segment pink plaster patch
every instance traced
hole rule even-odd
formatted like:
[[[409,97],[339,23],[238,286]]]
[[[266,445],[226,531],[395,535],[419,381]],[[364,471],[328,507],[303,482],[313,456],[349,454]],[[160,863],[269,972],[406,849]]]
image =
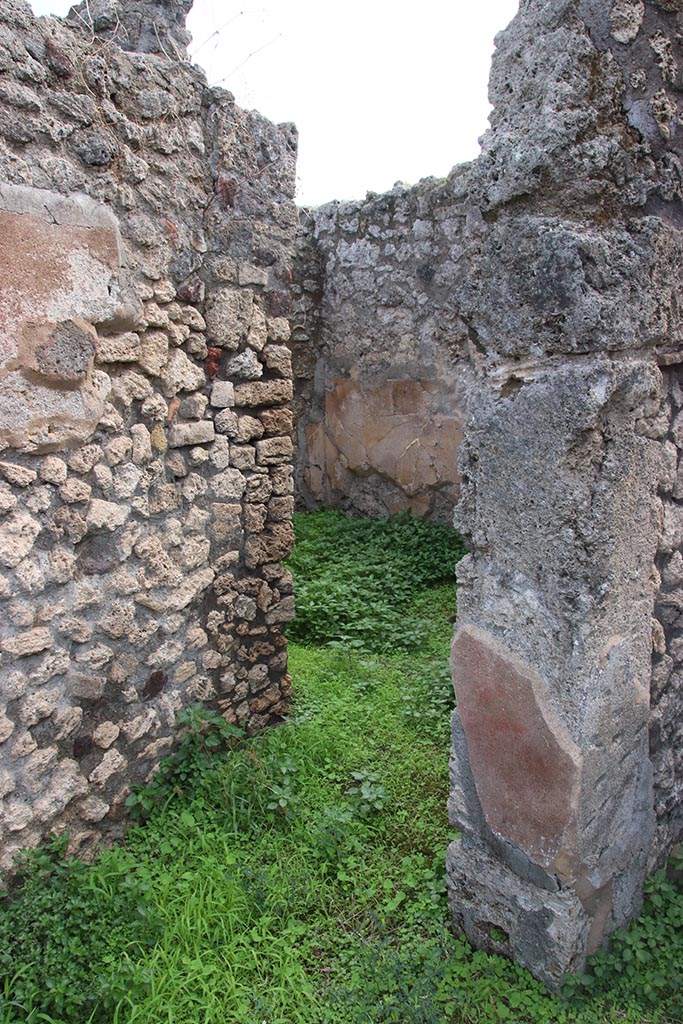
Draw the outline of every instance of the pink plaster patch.
[[[578,748],[550,704],[544,682],[531,666],[510,651],[493,635],[479,628],[467,625],[458,628],[452,650],[453,673],[459,713],[465,734],[472,772],[485,817],[494,832],[523,850],[536,862],[546,867],[551,866],[560,853],[571,858],[581,772],[581,756]]]

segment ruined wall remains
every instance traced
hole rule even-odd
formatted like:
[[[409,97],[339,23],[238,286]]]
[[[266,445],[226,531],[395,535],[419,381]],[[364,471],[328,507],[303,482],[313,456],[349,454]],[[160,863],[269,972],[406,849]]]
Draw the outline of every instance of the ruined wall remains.
[[[677,0],[522,0],[518,16],[497,41],[490,88],[494,111],[480,158],[447,177],[360,203],[327,205],[311,215],[300,246],[294,357],[301,378],[300,465],[305,494],[374,514],[404,499],[418,512],[435,508],[411,489],[419,453],[407,463],[412,431],[384,432],[398,395],[410,395],[414,414],[423,386],[444,418],[446,460],[453,459],[466,392],[467,419],[460,451],[461,498],[455,518],[472,551],[458,568],[459,600],[452,662],[458,706],[453,725],[451,820],[461,833],[447,855],[453,919],[477,945],[513,956],[551,986],[640,910],[644,876],[663,860],[682,833],[683,487],[682,305],[683,155],[683,2]],[[434,405],[412,422],[418,450],[423,432],[433,450]],[[441,471],[441,480],[457,481],[452,466]]]
[[[674,668],[679,624],[674,609],[681,514],[676,491],[678,393],[674,382],[681,355],[681,136],[677,103],[681,84],[680,3],[527,2],[499,43],[491,76],[492,126],[469,181],[471,227],[465,235],[461,303],[472,330],[471,358],[478,375],[470,391],[468,424],[461,460],[464,492],[457,519],[473,547],[460,572],[459,623],[452,654],[459,711],[454,723],[454,778],[450,809],[463,834],[448,854],[453,915],[476,941],[511,953],[553,985],[564,970],[578,968],[612,928],[629,920],[639,909],[644,875],[664,858],[681,832],[681,764],[674,751],[681,729],[680,683]]]
[[[229,92],[208,88],[203,74],[184,59],[186,0],[96,0],[72,10],[69,21],[35,18],[25,0],[2,0],[0,15],[0,865],[9,870],[15,849],[35,845],[49,830],[71,828],[73,849],[84,848],[100,832],[115,831],[130,784],[144,780],[170,746],[176,709],[197,699],[209,700],[230,719],[257,728],[286,711],[288,692],[283,624],[293,615],[290,577],[280,563],[291,546],[291,374],[286,285],[297,216],[293,201],[296,131],[237,109]]]
[[[456,461],[464,423],[467,330],[459,319],[450,279],[448,255],[461,226],[453,207],[450,183],[426,182],[411,190],[398,186],[390,193],[358,203],[332,203],[304,218],[297,245],[291,340],[296,388],[297,453],[296,474],[298,492],[309,508],[319,503],[374,517],[407,510],[424,517],[450,523],[461,486]]]

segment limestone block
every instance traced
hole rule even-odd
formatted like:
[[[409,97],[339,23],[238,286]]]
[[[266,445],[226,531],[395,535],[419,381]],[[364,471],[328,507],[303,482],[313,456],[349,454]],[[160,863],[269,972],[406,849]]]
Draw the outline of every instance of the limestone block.
[[[192,422],[178,423],[171,427],[168,436],[169,447],[174,448],[197,445],[213,441],[215,436],[214,423],[208,419]]]
[[[122,731],[127,742],[131,743],[138,740],[149,733],[158,722],[158,717],[154,709],[148,708],[141,714],[136,716],[130,720],[122,722]]]
[[[247,289],[238,290],[222,288],[216,290],[207,298],[205,318],[208,336],[213,344],[228,349],[237,349],[246,338],[251,322],[253,306],[253,293]]]
[[[0,801],[16,790],[16,782],[10,773],[4,769],[0,773]]]
[[[116,437],[104,448],[104,455],[108,466],[112,467],[117,465],[124,461],[130,454],[132,450],[132,443],[130,439],[126,437]]]
[[[277,435],[292,434],[293,430],[293,414],[290,409],[282,408],[270,410],[264,410],[258,414],[265,430],[266,435]]]
[[[208,481],[201,476],[195,473],[190,473],[183,482],[182,487],[182,494],[184,499],[189,503],[193,503],[197,497],[204,495],[207,491],[209,487]]]
[[[278,496],[283,495],[292,495],[294,490],[292,466],[286,465],[272,467],[270,479],[273,494]]]
[[[99,464],[93,468],[93,476],[97,487],[106,495],[110,494],[113,488],[113,474],[111,469],[105,464]]]
[[[58,630],[61,635],[73,640],[78,643],[84,643],[91,639],[93,631],[93,627],[85,620],[74,616],[68,616],[59,622]]]
[[[135,618],[135,609],[133,603],[117,600],[112,603],[103,617],[98,620],[98,628],[112,639],[120,639],[128,634],[133,626]]]
[[[66,481],[68,472],[66,464],[62,459],[56,456],[48,456],[40,462],[38,473],[40,479],[48,483],[59,485]]]
[[[215,416],[215,428],[219,433],[232,437],[236,435],[238,428],[238,419],[237,414],[230,409],[223,409]]]
[[[182,391],[193,391],[203,387],[206,379],[204,369],[195,363],[181,349],[176,349],[171,354],[166,365],[159,374],[163,395],[172,396]]]
[[[77,473],[84,474],[90,472],[102,459],[102,450],[100,446],[96,444],[88,444],[80,447],[68,455],[68,464],[70,469]]]
[[[679,549],[683,541],[683,508],[670,502],[665,502],[663,509],[663,525],[659,548],[660,552],[669,554]]]
[[[194,625],[189,628],[187,632],[187,644],[190,649],[200,649],[208,644],[208,638],[206,632],[199,626]]]
[[[239,470],[232,468],[228,468],[217,474],[211,480],[211,487],[215,496],[220,500],[237,501],[241,499],[245,491],[246,483],[243,475]]]
[[[294,540],[292,527],[290,523],[280,523],[269,526],[262,534],[249,537],[245,545],[245,560],[248,568],[254,568],[264,562],[275,562],[282,561],[290,554]]]
[[[247,336],[247,345],[259,353],[266,343],[268,336],[267,324],[265,315],[261,309],[255,305],[253,311],[251,320]]]
[[[88,508],[86,516],[86,522],[89,531],[105,530],[112,532],[125,523],[130,515],[131,508],[99,499],[92,499]]]
[[[48,654],[43,657],[36,667],[32,668],[29,672],[28,677],[31,684],[36,687],[43,685],[54,677],[65,674],[69,667],[70,663],[70,658],[68,650],[57,647]]]
[[[106,815],[110,808],[110,804],[92,795],[87,797],[78,805],[78,813],[80,818],[84,821],[90,823],[95,823],[101,821]]]
[[[37,749],[37,743],[29,731],[25,731],[20,734],[15,736],[12,745],[12,755],[15,757],[25,758]]]
[[[26,828],[30,823],[34,816],[34,811],[28,804],[11,799],[6,802],[3,810],[2,817],[3,823],[8,832],[19,832]]]
[[[227,377],[248,381],[257,380],[263,376],[263,367],[254,350],[247,347],[244,351],[230,359],[227,363],[225,369],[225,373]]]
[[[244,526],[246,531],[252,533],[261,533],[266,523],[267,515],[267,510],[265,505],[260,504],[246,503],[244,511]]]
[[[218,435],[213,445],[208,453],[205,453],[210,460],[212,465],[218,470],[226,469],[230,463],[230,445],[227,437],[223,435]]]
[[[246,443],[255,439],[259,439],[263,436],[264,428],[261,420],[253,416],[245,415],[239,416],[237,430],[235,436],[235,440],[239,443]]]
[[[173,679],[174,683],[181,685],[196,675],[198,669],[194,661],[184,661],[175,668],[173,675]]]
[[[150,432],[144,424],[136,424],[129,428],[133,446],[132,451],[133,462],[138,465],[144,465],[151,461],[153,455]]]
[[[242,508],[240,504],[222,503],[213,503],[212,510],[213,514],[212,531],[215,538],[222,545],[230,549],[238,546],[242,537]]]
[[[520,848],[537,863],[547,868],[553,867],[561,854],[568,859],[572,858],[582,767],[581,754],[566,728],[553,711],[544,682],[533,668],[509,650],[493,635],[477,627],[468,625],[459,627],[453,643],[452,664],[459,716],[465,733],[471,770],[486,821],[495,834]]]
[[[268,504],[268,515],[271,520],[280,522],[289,520],[293,514],[294,510],[294,498],[289,496],[271,498]]]
[[[4,483],[0,483],[0,515],[5,515],[17,506],[18,500],[8,485]]]
[[[223,409],[232,407],[234,404],[234,387],[232,381],[215,381],[212,386],[211,395],[211,406]]]
[[[55,711],[53,718],[53,722],[56,729],[54,739],[56,742],[72,736],[81,728],[84,716],[82,707],[71,707]]]
[[[279,703],[282,697],[280,686],[279,682],[273,682],[268,688],[263,690],[256,698],[251,700],[250,705],[250,712],[254,715],[258,715],[270,710]]]
[[[156,612],[163,613],[180,611],[197,601],[207,588],[212,584],[215,574],[214,569],[207,568],[198,571],[186,577],[176,586],[171,589],[155,588],[147,592],[141,592],[135,595],[136,602]]]
[[[103,644],[99,643],[90,648],[79,651],[75,656],[75,661],[79,664],[96,671],[103,669],[110,662],[114,656],[114,651],[109,647]]]
[[[140,467],[130,463],[116,467],[112,475],[113,483],[113,490],[116,498],[123,501],[132,497],[138,489],[143,478],[143,472]]]
[[[246,383],[235,386],[235,404],[239,407],[253,407],[283,404],[292,400],[293,392],[291,381],[275,380],[276,381]]]
[[[273,342],[277,342],[284,343],[290,340],[291,330],[289,321],[284,317],[269,318],[267,323],[268,333],[268,339]]]
[[[54,767],[58,757],[58,749],[55,745],[38,749],[28,757],[23,768],[26,774],[24,784],[26,792],[32,795],[36,794],[43,788],[43,781]]]
[[[266,615],[266,622],[269,624],[283,623],[293,621],[295,616],[294,597],[290,595],[285,597],[268,611]]]
[[[156,515],[162,512],[168,512],[178,508],[181,503],[180,494],[177,485],[173,483],[157,485],[149,491],[149,515]]]
[[[201,332],[206,330],[206,323],[200,312],[192,306],[186,305],[182,308],[181,321],[193,331]]]
[[[65,681],[65,690],[67,694],[80,700],[97,701],[102,697],[106,684],[106,676],[92,672],[73,671],[67,674]]]
[[[144,319],[150,327],[165,328],[170,324],[170,318],[166,310],[162,310],[156,302],[147,302],[144,308]]]
[[[241,445],[233,444],[230,449],[230,460],[231,466],[243,472],[253,470],[256,465],[256,449],[251,445]]]
[[[263,357],[265,364],[271,371],[284,378],[292,378],[292,357],[290,349],[286,346],[282,345],[267,345],[263,351]]]
[[[128,332],[120,335],[101,337],[97,338],[95,358],[97,363],[105,364],[110,363],[124,363],[139,362],[141,354],[141,345],[139,333]]]
[[[176,288],[172,281],[167,279],[162,279],[154,283],[153,288],[154,299],[159,303],[165,304],[174,302],[176,295]]]
[[[56,709],[61,694],[57,687],[49,690],[40,689],[26,697],[20,709],[20,720],[25,727],[32,727],[42,720],[50,717]]]
[[[114,397],[128,407],[135,401],[144,400],[153,394],[152,383],[143,375],[131,370],[127,370],[112,379],[111,390]]]
[[[22,488],[27,487],[35,481],[37,477],[36,472],[26,467],[14,463],[0,462],[0,475],[11,484]]]
[[[93,771],[88,775],[88,781],[99,788],[104,788],[113,775],[121,773],[127,766],[127,762],[123,755],[117,749],[111,749],[106,751],[101,761]]]
[[[76,477],[71,477],[60,487],[59,492],[61,498],[65,503],[72,504],[85,502],[90,499],[92,488],[84,481]]]
[[[198,420],[204,418],[209,401],[206,395],[199,393],[195,393],[183,399],[180,404],[178,412],[180,417],[184,419],[193,419]]]
[[[137,361],[142,369],[153,376],[160,376],[163,367],[167,364],[169,357],[169,342],[167,334],[162,331],[147,331],[141,336]]]
[[[145,398],[141,407],[142,414],[150,419],[161,423],[167,419],[168,415],[168,404],[161,395],[154,393]]]
[[[256,442],[257,461],[259,465],[275,465],[283,463],[290,463],[293,455],[293,444],[290,436],[284,437],[272,437],[262,440]]]
[[[6,742],[14,732],[15,726],[14,722],[8,718],[4,710],[0,706],[0,745]]]
[[[26,657],[50,648],[53,644],[53,639],[50,629],[39,627],[7,638],[0,642],[0,650],[15,657]]]

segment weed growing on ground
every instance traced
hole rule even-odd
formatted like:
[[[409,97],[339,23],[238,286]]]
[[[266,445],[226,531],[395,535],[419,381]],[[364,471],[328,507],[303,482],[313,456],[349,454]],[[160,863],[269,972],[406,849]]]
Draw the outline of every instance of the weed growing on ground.
[[[305,574],[335,583],[326,547],[350,559],[371,536],[381,628],[364,628],[347,644],[338,621],[310,604],[304,642],[290,644],[290,666],[295,686],[293,716],[287,724],[249,740],[203,709],[191,709],[180,718],[180,747],[148,786],[130,801],[138,821],[121,848],[103,853],[92,866],[64,860],[61,846],[34,855],[17,895],[0,908],[0,1024],[397,1024],[659,1024],[676,1019],[673,1000],[659,1008],[645,987],[654,970],[674,982],[681,965],[677,895],[655,879],[643,919],[630,929],[631,961],[616,939],[606,973],[594,968],[595,983],[577,982],[570,1003],[550,996],[525,971],[500,958],[475,951],[450,932],[444,881],[447,782],[449,693],[446,670],[455,599],[450,573],[458,543],[410,521],[402,575],[393,542],[404,535],[392,524],[363,524],[327,513],[298,519],[298,589],[305,585]],[[409,578],[420,551],[432,564],[397,615],[393,589],[398,576]],[[386,638],[402,626],[419,640],[392,644]],[[643,960],[638,950],[653,951],[652,938],[659,944],[655,960]],[[316,560],[324,557],[328,568],[316,577]],[[616,966],[634,962],[640,965],[633,973]],[[382,578],[380,549],[390,566]],[[375,612],[371,603],[363,611],[369,622]],[[352,586],[349,562],[344,587]]]
[[[146,866],[122,848],[103,852],[93,866],[65,856],[67,837],[55,837],[39,850],[28,853],[21,860],[15,884],[17,891],[0,912],[0,1020],[49,1020],[40,1014],[53,1014],[67,1022],[107,1022],[135,978],[141,993],[144,989],[145,975],[138,964],[159,937],[160,923],[149,889],[149,878]]]
[[[683,890],[668,877],[662,868],[646,881],[644,909],[640,919],[630,927],[618,930],[611,938],[609,949],[600,951],[592,959],[589,973],[567,978],[562,991],[574,1006],[586,1006],[594,995],[608,993],[636,999],[640,1005],[657,1010],[671,1020],[683,1021]],[[683,867],[683,855],[679,854],[671,859],[670,870],[679,877]]]
[[[384,520],[350,520],[340,512],[324,511],[313,516],[299,515],[295,520],[297,543],[290,561],[297,600],[297,617],[290,629],[290,638],[305,643],[337,643],[344,648],[377,652],[419,648],[424,632],[424,625],[413,604],[416,594],[437,583],[453,578],[455,563],[465,553],[461,539],[453,530],[432,524],[407,514]]]

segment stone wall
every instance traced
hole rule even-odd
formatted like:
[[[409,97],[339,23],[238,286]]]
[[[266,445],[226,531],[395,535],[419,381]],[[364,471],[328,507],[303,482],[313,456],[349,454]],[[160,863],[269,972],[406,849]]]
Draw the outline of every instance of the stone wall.
[[[656,816],[654,850],[658,855],[667,850],[672,837],[683,837],[683,617],[683,473],[683,368],[677,361],[663,368],[666,405],[659,428],[662,443],[663,465],[659,489],[662,500],[661,518],[662,528],[657,554],[655,579],[658,586],[653,623],[653,664],[651,690],[650,752],[654,772],[654,802]]]
[[[295,301],[292,322],[292,345],[296,392],[297,447],[296,476],[298,494],[309,507],[322,504],[373,517],[409,510],[423,517],[450,522],[461,489],[456,460],[464,423],[467,331],[453,302],[449,255],[462,229],[458,210],[454,208],[450,183],[426,181],[413,190],[398,186],[389,195],[371,196],[363,203],[331,203],[304,217],[299,235],[294,276]]]
[[[469,177],[470,212],[462,259],[460,303],[472,332],[471,360],[477,374],[469,393],[469,416],[461,457],[463,497],[456,517],[472,548],[460,569],[459,616],[452,657],[459,712],[455,719],[451,814],[462,835],[449,852],[448,868],[454,919],[478,943],[513,955],[552,986],[640,908],[643,879],[680,837],[681,763],[670,746],[681,733],[681,708],[676,702],[676,553],[682,538],[676,492],[676,366],[681,358],[681,137],[677,109],[680,80],[680,3],[525,1],[510,29],[499,38],[491,79],[492,127]]]
[[[448,852],[448,875],[454,921],[477,945],[513,956],[551,986],[640,910],[644,876],[664,860],[682,832],[683,488],[679,466],[683,433],[681,274],[683,270],[683,137],[680,98],[683,87],[683,2],[673,0],[522,0],[517,18],[498,39],[489,88],[494,109],[480,158],[440,180],[314,211],[300,233],[293,351],[299,398],[299,472],[303,496],[373,515],[406,506],[424,514],[443,514],[460,488],[456,520],[471,550],[458,568],[459,593],[453,667],[458,709],[453,725],[451,820],[461,835]]]
[[[0,15],[0,864],[9,870],[16,849],[34,845],[50,830],[71,829],[73,850],[86,849],[101,832],[116,834],[129,786],[145,779],[171,746],[175,711],[190,702],[207,699],[229,719],[256,729],[286,712],[289,684],[283,624],[294,614],[290,578],[280,562],[291,546],[291,370],[286,286],[297,219],[293,200],[296,132],[237,108],[229,92],[210,88],[184,55],[186,0],[95,0],[72,10],[69,20],[35,19],[25,0],[2,0]]]

